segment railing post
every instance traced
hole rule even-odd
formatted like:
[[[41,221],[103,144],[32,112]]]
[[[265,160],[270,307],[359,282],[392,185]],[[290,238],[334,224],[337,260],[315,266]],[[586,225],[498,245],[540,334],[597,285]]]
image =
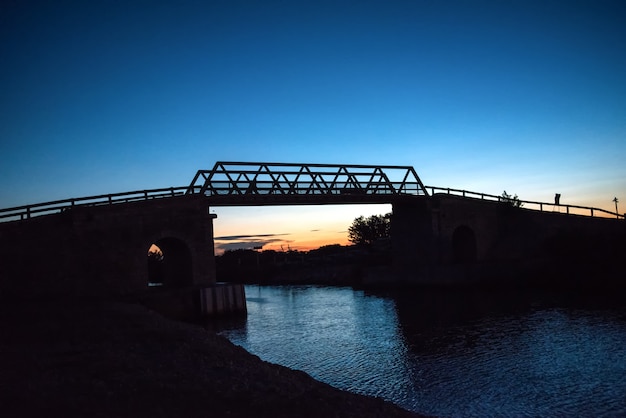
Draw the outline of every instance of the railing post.
[[[27,219],[30,219],[31,215],[31,208],[29,207],[27,207],[26,215]]]
[[[569,214],[569,205],[567,205],[566,208],[566,213]]]
[[[543,203],[540,202],[540,210],[542,213],[543,209]]]
[[[172,187],[170,188],[171,192],[171,196],[172,196],[176,195],[174,193],[174,188]]]
[[[591,217],[595,216],[594,215],[594,209],[592,208],[590,208],[591,212]]]
[[[112,196],[110,195],[108,195],[108,203],[111,204],[112,204]]]
[[[148,193],[145,189],[144,191],[144,200],[147,200],[148,198]]]

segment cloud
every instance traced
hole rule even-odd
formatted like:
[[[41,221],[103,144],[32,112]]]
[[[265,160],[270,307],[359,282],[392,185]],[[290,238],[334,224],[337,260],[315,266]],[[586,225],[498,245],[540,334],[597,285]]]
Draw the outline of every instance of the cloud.
[[[287,233],[281,234],[267,234],[245,235],[240,235],[226,236],[214,237],[214,241],[224,241],[245,240],[243,241],[256,239],[258,238],[273,237],[291,235]]]
[[[256,247],[263,247],[269,244],[279,242],[283,243],[294,242],[291,240],[286,240],[278,237],[290,235],[291,234],[260,234],[256,235],[242,235],[214,237],[216,253],[220,253],[227,250],[248,249],[252,249]]]
[[[314,229],[310,230],[310,232],[319,232],[322,230],[318,229]]]
[[[242,249],[252,249],[256,247],[262,247],[272,242],[277,241],[282,241],[280,240],[269,240],[267,241],[238,241],[220,244],[216,245],[216,250],[221,251],[233,250]]]

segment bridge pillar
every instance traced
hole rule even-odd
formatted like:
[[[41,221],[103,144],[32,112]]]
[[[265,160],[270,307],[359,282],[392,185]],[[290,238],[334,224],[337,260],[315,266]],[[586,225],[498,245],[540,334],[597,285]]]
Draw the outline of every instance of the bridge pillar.
[[[391,240],[392,244],[394,270],[399,280],[405,282],[414,281],[416,277],[424,274],[433,260],[434,240],[432,222],[432,216],[427,199],[417,199],[413,198],[409,200],[394,202],[392,206]]]

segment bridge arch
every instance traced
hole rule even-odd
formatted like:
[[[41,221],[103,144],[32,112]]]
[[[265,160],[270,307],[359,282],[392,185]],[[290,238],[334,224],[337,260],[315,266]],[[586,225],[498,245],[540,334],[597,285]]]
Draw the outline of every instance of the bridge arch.
[[[475,233],[468,225],[459,225],[454,231],[452,235],[452,261],[455,263],[469,263],[477,261],[477,249]]]
[[[155,240],[149,245],[147,257],[148,281],[147,286],[154,287],[181,288],[193,284],[193,259],[191,250],[188,244],[181,238],[169,235],[166,235]]]

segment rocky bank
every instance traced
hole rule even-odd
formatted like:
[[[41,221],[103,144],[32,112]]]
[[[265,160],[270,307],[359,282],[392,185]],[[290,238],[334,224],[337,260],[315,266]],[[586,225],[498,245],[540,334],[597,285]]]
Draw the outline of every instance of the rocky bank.
[[[52,416],[75,417],[393,417],[414,417],[418,416],[383,400],[362,396],[339,390],[315,380],[305,373],[265,362],[225,339],[199,326],[170,320],[139,305],[101,302],[88,305],[4,302],[0,308],[0,415],[4,417],[31,417]]]

